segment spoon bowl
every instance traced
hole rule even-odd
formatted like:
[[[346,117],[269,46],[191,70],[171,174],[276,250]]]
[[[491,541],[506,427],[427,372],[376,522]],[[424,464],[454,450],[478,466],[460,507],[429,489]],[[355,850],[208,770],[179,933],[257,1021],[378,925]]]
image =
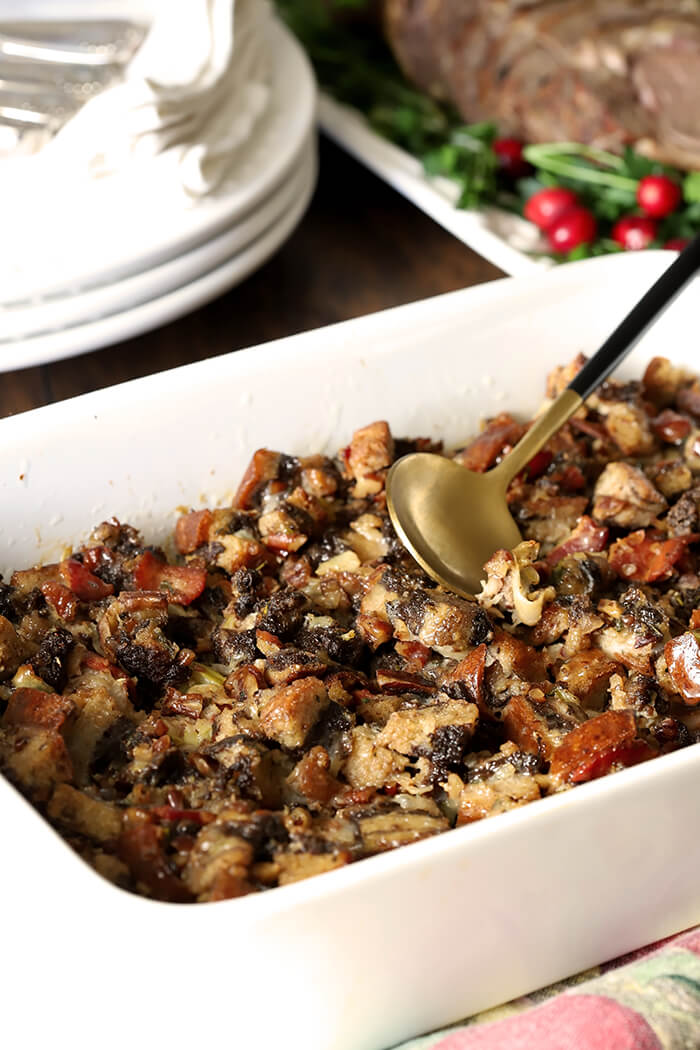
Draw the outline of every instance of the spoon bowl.
[[[483,565],[497,548],[511,549],[522,540],[519,530],[507,507],[505,496],[509,478],[496,468],[487,474],[473,473],[451,459],[427,453],[415,453],[403,457],[392,466],[387,479],[388,507],[400,539],[426,571],[448,589],[470,598],[480,589]]]
[[[700,235],[696,235],[543,414],[538,417],[512,451],[492,470],[482,475],[468,470],[456,461],[430,453],[412,453],[400,459],[389,470],[386,486],[388,511],[399,538],[425,571],[442,585],[462,595],[471,596],[480,589],[484,564],[497,549],[513,549],[522,538],[506,504],[506,492],[510,482],[630,352],[647,327],[667,308],[700,267]]]

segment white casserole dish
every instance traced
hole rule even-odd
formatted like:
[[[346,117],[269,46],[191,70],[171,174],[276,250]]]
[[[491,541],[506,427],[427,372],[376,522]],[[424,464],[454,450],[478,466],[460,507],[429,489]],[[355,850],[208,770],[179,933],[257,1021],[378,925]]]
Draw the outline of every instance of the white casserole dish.
[[[700,748],[692,747],[500,816],[268,893],[210,905],[186,906],[153,902],[122,893],[89,869],[1,777],[3,930],[0,969],[7,1047],[70,1043],[71,1047],[222,1046],[293,1050],[382,1050],[409,1036],[458,1019],[700,921]],[[356,426],[385,417],[396,434],[442,434],[449,444],[470,435],[481,417],[509,408],[527,415],[539,404],[546,370],[581,350],[590,352],[672,258],[668,253],[639,253],[578,263],[527,278],[499,281],[179,369],[0,421],[0,572],[57,556],[62,543],[79,540],[92,524],[113,513],[159,539],[171,529],[175,506],[200,504],[229,497],[253,449],[263,445],[296,453],[340,447]],[[694,367],[699,287],[697,280],[636,350],[623,373],[637,376],[654,352]]]

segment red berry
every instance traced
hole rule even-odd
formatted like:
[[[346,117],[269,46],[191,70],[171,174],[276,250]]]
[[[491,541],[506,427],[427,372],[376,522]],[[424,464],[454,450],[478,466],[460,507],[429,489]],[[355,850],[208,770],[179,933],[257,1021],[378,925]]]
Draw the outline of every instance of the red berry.
[[[672,238],[663,244],[663,248],[669,250],[681,251],[689,244],[689,240],[685,238]]]
[[[648,216],[655,218],[664,218],[676,210],[681,201],[682,195],[679,185],[666,175],[650,175],[641,179],[638,185],[636,195],[637,202],[644,213]]]
[[[547,229],[547,238],[552,250],[557,253],[567,253],[582,244],[591,242],[595,240],[597,231],[595,218],[589,210],[580,206],[574,206],[563,212]]]
[[[613,226],[612,237],[620,246],[627,250],[638,250],[645,249],[656,238],[656,222],[648,216],[640,216],[630,215],[622,218]]]
[[[524,209],[524,216],[542,230],[546,230],[560,215],[578,204],[578,197],[572,190],[561,187],[553,187],[540,190],[527,200]]]
[[[523,145],[519,140],[512,138],[502,138],[494,141],[492,147],[493,151],[497,157],[499,169],[506,175],[515,179],[520,178],[528,174],[533,170],[531,165],[523,158]]]

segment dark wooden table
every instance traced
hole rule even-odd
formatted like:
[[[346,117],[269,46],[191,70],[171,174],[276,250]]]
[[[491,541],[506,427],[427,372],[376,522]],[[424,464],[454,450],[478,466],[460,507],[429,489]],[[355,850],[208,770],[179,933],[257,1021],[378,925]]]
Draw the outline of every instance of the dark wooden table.
[[[342,320],[497,278],[503,274],[462,244],[330,142],[322,140],[319,182],[312,203],[293,236],[267,264],[236,288],[201,309],[155,331],[93,353],[13,373],[0,374],[0,417],[183,364]]]

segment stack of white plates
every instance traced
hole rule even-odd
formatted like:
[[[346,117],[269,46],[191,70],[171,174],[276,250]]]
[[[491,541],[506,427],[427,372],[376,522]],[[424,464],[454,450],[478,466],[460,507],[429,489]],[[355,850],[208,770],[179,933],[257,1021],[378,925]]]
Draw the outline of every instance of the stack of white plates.
[[[112,251],[102,240],[99,253],[87,253],[81,273],[58,265],[41,267],[42,239],[55,246],[58,232],[45,221],[30,228],[31,251],[0,289],[0,372],[67,357],[117,342],[168,322],[194,309],[238,283],[271,256],[290,235],[309,203],[316,179],[315,82],[304,54],[284,27],[274,21],[271,30],[273,80],[269,107],[257,126],[243,157],[219,191],[184,208],[159,192],[157,180],[110,186],[105,208],[113,207],[115,192],[124,195],[119,211],[134,228],[121,231]],[[64,223],[64,236],[70,236],[69,219],[62,212],[57,200],[51,225]],[[139,193],[139,207],[129,211],[128,194]]]

